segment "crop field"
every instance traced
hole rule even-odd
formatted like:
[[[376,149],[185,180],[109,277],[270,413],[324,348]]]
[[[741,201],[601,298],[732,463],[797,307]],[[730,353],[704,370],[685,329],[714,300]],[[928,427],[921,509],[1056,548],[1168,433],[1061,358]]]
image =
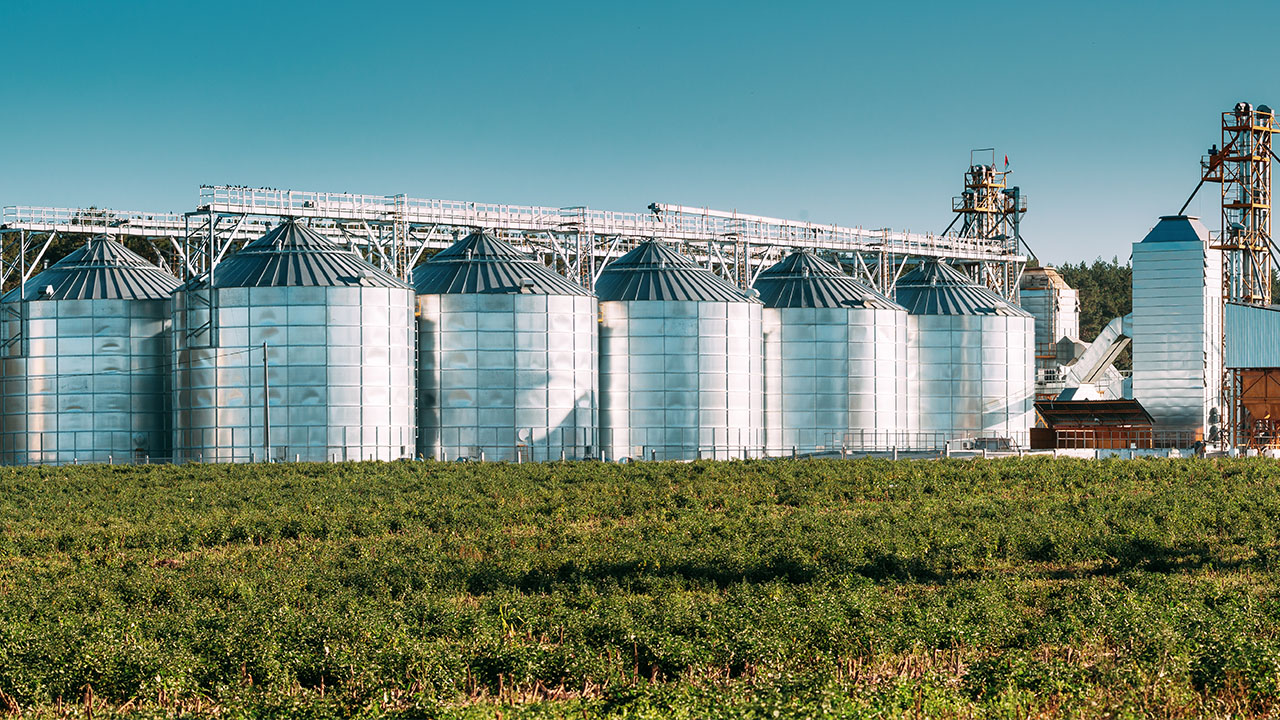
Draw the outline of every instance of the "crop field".
[[[392,463],[0,469],[0,713],[26,717],[456,717],[460,718],[999,717],[1186,717],[1280,714],[1280,464],[1263,460],[1028,460],[497,464]]]

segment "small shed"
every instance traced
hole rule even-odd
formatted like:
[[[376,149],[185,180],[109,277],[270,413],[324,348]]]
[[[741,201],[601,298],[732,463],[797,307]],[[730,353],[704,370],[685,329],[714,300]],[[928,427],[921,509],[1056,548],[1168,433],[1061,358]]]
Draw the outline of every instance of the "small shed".
[[[1153,448],[1153,419],[1138,401],[1133,399],[1109,400],[1045,400],[1035,402],[1035,410],[1045,426],[1033,428],[1031,437],[1032,449],[1096,449]]]

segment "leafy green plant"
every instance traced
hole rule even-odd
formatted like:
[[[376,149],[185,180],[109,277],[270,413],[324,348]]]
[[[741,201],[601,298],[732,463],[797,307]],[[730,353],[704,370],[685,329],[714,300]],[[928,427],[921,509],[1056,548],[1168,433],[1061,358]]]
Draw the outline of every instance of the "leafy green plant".
[[[529,716],[723,717],[1024,714],[1115,715],[1265,713],[1280,694],[1280,591],[1274,559],[1280,544],[1280,465],[1262,459],[1085,461],[1027,458],[1006,460],[500,464],[380,463],[0,469],[0,710],[51,716],[71,714],[322,717]]]

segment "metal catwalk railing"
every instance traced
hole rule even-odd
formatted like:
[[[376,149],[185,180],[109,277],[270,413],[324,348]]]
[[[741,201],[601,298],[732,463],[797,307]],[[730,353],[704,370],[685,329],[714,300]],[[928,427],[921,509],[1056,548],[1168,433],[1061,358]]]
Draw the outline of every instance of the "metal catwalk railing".
[[[23,280],[34,271],[56,234],[109,234],[118,239],[141,239],[150,242],[159,262],[185,280],[201,277],[240,245],[261,235],[283,217],[303,218],[318,232],[361,253],[368,261],[406,281],[428,250],[444,248],[473,227],[494,230],[590,290],[604,265],[640,239],[653,238],[672,243],[701,264],[745,288],[753,282],[758,272],[794,249],[814,249],[840,258],[860,280],[888,295],[909,262],[927,257],[965,264],[974,280],[1016,302],[1018,277],[1026,258],[997,240],[813,223],[665,203],[651,203],[646,211],[622,212],[581,207],[548,207],[419,198],[285,190],[231,186],[201,186],[196,210],[182,214],[116,211],[96,208],[5,207],[0,229],[0,282],[11,285],[12,266],[22,267]]]
[[[101,233],[110,230],[125,234],[144,233],[151,237],[181,237],[185,228],[184,214],[115,210],[103,208],[69,208],[26,206],[6,206],[0,213],[0,224],[7,229],[23,229],[35,232],[57,231],[71,233]]]
[[[755,244],[821,248],[837,251],[883,251],[895,254],[974,260],[1011,260],[1015,257],[999,241],[820,224],[663,203],[652,203],[648,212],[622,212],[576,207],[549,207],[411,198],[403,195],[381,196],[224,186],[200,187],[199,209],[216,213],[304,217],[373,222],[401,221],[417,225],[442,225],[460,227],[488,227],[531,232],[580,232],[603,236],[650,237],[691,241],[721,241],[732,237]]]
[[[1020,259],[997,242],[979,239],[813,223],[664,203],[651,204],[649,212],[622,212],[576,207],[547,207],[418,198],[284,190],[230,186],[204,186],[199,189],[198,212],[271,217],[296,217],[367,223],[405,223],[422,226],[482,227],[531,232],[577,232],[612,237],[659,238],[690,241],[723,241],[730,238],[754,244],[827,249],[834,251],[871,251],[922,257],[1004,261]],[[1,225],[8,231],[87,233],[113,232],[117,235],[183,238],[189,231],[186,214],[115,210],[103,208],[65,208],[30,206],[4,206]],[[236,231],[247,236],[262,233],[261,223],[247,223]],[[322,224],[318,229],[341,236],[339,229]]]
[[[1060,449],[1189,449],[1203,444],[1201,434],[1190,431],[1170,431],[1128,428],[1100,429],[1059,429],[1054,431],[1055,446]]]

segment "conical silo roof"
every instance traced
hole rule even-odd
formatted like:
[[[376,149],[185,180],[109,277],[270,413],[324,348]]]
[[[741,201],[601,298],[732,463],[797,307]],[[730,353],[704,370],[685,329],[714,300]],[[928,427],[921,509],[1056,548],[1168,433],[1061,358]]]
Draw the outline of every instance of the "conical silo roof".
[[[724,280],[658,241],[651,240],[645,242],[606,266],[596,280],[596,293],[600,301],[633,301],[638,300],[736,302],[756,302],[746,297],[735,285]]]
[[[926,260],[902,276],[895,285],[895,300],[912,315],[998,315],[1032,317],[1030,314],[991,291],[972,282],[966,277],[946,264],[936,260]]]
[[[213,272],[213,286],[219,288],[305,286],[353,286],[407,288],[406,284],[363,260],[354,252],[345,249],[291,218],[258,239],[249,243],[220,263]]]
[[[414,288],[416,294],[519,293],[553,295],[591,295],[583,287],[562,276],[503,241],[487,233],[477,231],[468,235],[413,270]]]
[[[840,268],[807,250],[796,250],[779,262],[761,272],[753,286],[760,294],[760,300],[768,308],[832,308],[903,309],[887,298],[842,272]]]
[[[180,283],[177,278],[149,262],[120,243],[99,235],[25,283],[25,297],[19,299],[19,289],[12,290],[3,297],[4,301],[29,300],[75,300],[108,299],[142,300],[167,299]]]
[[[1162,216],[1141,242],[1146,243],[1173,242],[1192,242],[1207,243],[1209,236],[1209,232],[1196,216]]]

